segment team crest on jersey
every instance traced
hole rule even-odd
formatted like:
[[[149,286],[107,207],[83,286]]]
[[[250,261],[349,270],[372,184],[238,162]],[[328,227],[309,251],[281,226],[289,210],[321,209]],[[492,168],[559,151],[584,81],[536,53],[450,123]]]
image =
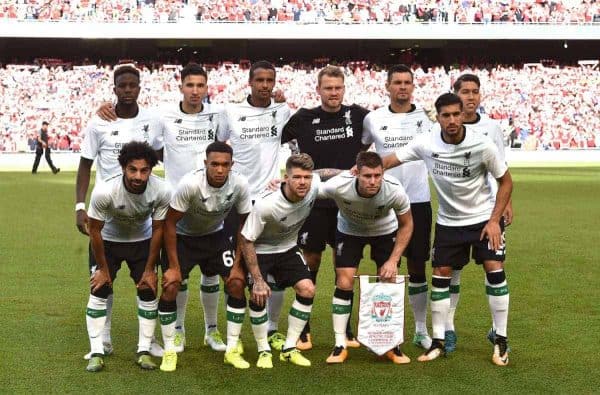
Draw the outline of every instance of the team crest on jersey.
[[[419,133],[423,132],[422,131],[422,126],[423,122],[422,120],[418,120],[416,124],[418,134]]]
[[[143,136],[145,140],[148,140],[149,138],[149,124],[145,124],[142,129],[143,129],[144,134]]]
[[[307,232],[305,232],[300,235],[300,244],[305,245],[307,244],[307,241],[309,233]]]
[[[234,193],[231,193],[227,195],[226,200],[227,201],[231,201],[232,197],[233,197]]]
[[[115,130],[111,132],[111,136],[118,136],[119,132],[118,130]]]
[[[351,117],[351,110],[347,110],[344,115],[346,125],[350,125],[352,124]]]
[[[471,151],[467,151],[469,152],[464,153],[464,164],[465,166],[469,166],[470,162],[471,155]]]
[[[182,120],[183,121],[180,117],[179,119],[177,119],[173,122],[176,124],[182,124]]]
[[[287,220],[287,216],[286,216],[282,218],[281,217],[280,222],[285,222]]]
[[[337,256],[341,256],[342,254],[344,242],[341,242],[337,244],[336,249],[336,254]]]
[[[320,120],[321,122],[320,118],[316,118],[312,120],[312,124],[314,125],[316,124],[320,124]]]

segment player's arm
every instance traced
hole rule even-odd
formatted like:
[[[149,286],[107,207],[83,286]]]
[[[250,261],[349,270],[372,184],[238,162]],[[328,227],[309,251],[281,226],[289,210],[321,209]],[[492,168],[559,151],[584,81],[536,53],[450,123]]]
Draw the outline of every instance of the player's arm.
[[[493,141],[500,155],[500,159],[506,164],[506,151],[504,143],[504,134],[498,122],[495,125],[493,136]],[[510,225],[513,220],[513,216],[512,199],[510,199],[504,210],[503,215],[504,222],[506,226]]]
[[[241,242],[242,238],[241,232],[244,225],[248,217],[248,213],[244,213],[246,214],[239,214],[240,225],[239,226],[237,234],[237,242],[235,252],[234,261],[234,265],[242,259],[242,253],[243,255]]]
[[[89,187],[91,170],[93,160],[81,157],[80,160],[76,180],[76,226],[81,233],[87,235],[89,234],[88,230],[89,222],[87,214],[85,210],[85,204],[87,192]]]
[[[106,259],[103,241],[101,231],[104,225],[104,222],[93,218],[89,218],[89,232],[91,248],[96,262],[98,266],[97,268],[90,278],[90,284],[93,293],[106,284],[112,287],[112,282],[110,276]]]
[[[37,140],[38,144],[40,144],[42,148],[47,148],[47,144],[42,140],[41,136],[41,132],[38,132],[37,136]]]
[[[105,121],[112,122],[117,120],[116,110],[115,109],[114,105],[110,102],[102,102],[96,112],[96,115],[101,119]]]
[[[383,280],[394,281],[398,273],[397,265],[411,238],[413,231],[413,220],[411,211],[409,210],[402,214],[397,215],[398,227],[396,234],[394,246],[389,258],[381,267],[379,271],[380,276]]]
[[[339,169],[327,168],[323,168],[321,169],[317,169],[313,171],[314,173],[318,174],[321,180],[322,181],[326,181],[336,176],[344,171],[344,170]]]
[[[144,272],[136,287],[140,289],[149,288],[156,294],[157,290],[157,285],[156,264],[159,258],[160,251],[162,244],[163,234],[164,220],[152,220],[152,235],[150,243],[149,253]]]
[[[163,275],[163,279],[162,286],[165,288],[173,284],[181,282],[181,272],[177,254],[176,237],[176,223],[183,218],[184,213],[169,207],[164,224],[163,233],[163,240],[169,263],[169,266]]]
[[[500,222],[502,216],[510,200],[513,186],[512,178],[508,169],[501,177],[495,179],[498,181],[498,188],[495,205],[490,218],[488,222],[481,232],[480,241],[487,237],[489,241],[489,249],[496,250],[500,249],[500,245],[502,244]]]
[[[397,156],[396,153],[393,153],[382,157],[383,166],[384,170],[386,170],[401,165],[403,162],[400,161]]]
[[[253,281],[251,299],[259,306],[264,306],[271,294],[271,290],[263,278],[258,265],[257,256],[254,244],[254,242],[249,240],[242,234],[240,234],[241,249],[246,265],[248,271],[252,277]]]

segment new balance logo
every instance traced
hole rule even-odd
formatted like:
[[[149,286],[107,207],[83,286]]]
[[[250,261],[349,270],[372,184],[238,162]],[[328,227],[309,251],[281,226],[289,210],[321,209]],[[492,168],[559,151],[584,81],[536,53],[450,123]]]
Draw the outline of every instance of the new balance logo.
[[[344,242],[340,242],[336,247],[336,254],[337,256],[341,256],[342,254]]]
[[[287,216],[286,216],[282,218],[281,217],[280,222],[283,222],[287,220]]]
[[[117,209],[121,210],[125,209],[125,205],[119,205],[118,204]]]
[[[432,153],[432,158],[439,158],[439,154],[437,153]]]
[[[246,120],[246,116],[242,116],[237,120],[241,122],[247,121]]]
[[[320,124],[320,120],[321,122],[320,118],[316,118],[312,120],[312,124],[314,125],[316,124]]]
[[[111,136],[116,136],[120,133],[118,132],[120,131],[116,130],[111,132]]]
[[[381,126],[379,130],[382,131],[386,131],[388,130],[388,126],[386,125],[382,126]]]
[[[234,193],[231,193],[227,195],[226,200],[227,201],[231,201],[232,198]]]
[[[300,235],[300,244],[305,245],[307,244],[307,240],[309,233],[307,232],[305,232]]]
[[[181,124],[182,123],[182,119],[177,119],[173,122],[176,124]]]
[[[209,198],[201,198],[202,203],[205,203],[208,199]]]

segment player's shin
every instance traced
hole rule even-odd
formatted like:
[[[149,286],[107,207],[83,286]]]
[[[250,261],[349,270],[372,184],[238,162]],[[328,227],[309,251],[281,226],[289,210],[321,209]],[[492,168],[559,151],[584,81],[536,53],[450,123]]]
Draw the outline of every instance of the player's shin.
[[[455,331],[454,318],[460,295],[460,287],[461,269],[453,269],[452,274],[449,291],[450,293],[450,307],[447,318],[446,323],[446,331]]]
[[[288,318],[288,329],[283,351],[285,351],[296,347],[296,344],[301,333],[310,316],[313,302],[313,298],[308,298],[297,295],[291,307]]]
[[[509,305],[509,292],[507,284],[506,277],[504,269],[499,270],[486,273],[486,280],[485,282],[487,295],[496,335],[507,337],[507,325]]]
[[[219,300],[219,275],[211,276],[206,276],[202,274],[201,278],[200,295],[200,299],[203,306],[205,327],[205,332],[208,333],[217,329],[217,324],[218,320],[217,316]]]
[[[102,333],[102,341],[105,343],[112,344],[111,333],[112,312],[113,304],[113,294],[112,289],[106,300],[106,319]]]
[[[107,299],[98,297],[90,294],[86,310],[86,322],[92,355],[97,354],[103,355],[104,351],[102,333],[105,324],[107,311],[106,309],[107,305]]]
[[[449,287],[451,278],[433,275],[432,277],[431,300],[432,330],[433,339],[443,340],[445,337],[445,325],[450,305]]]
[[[176,329],[180,330],[185,333],[185,317],[188,299],[188,280],[184,279],[181,283],[176,299],[177,309],[177,314]]]
[[[426,323],[427,315],[427,307],[428,285],[424,275],[410,274],[410,280],[408,284],[409,302],[412,308],[415,324],[415,332],[419,334],[428,334]]]
[[[146,289],[138,291],[138,318],[139,328],[138,353],[143,352],[149,352],[156,325],[156,321],[158,314],[158,301],[154,293],[149,289]]]
[[[283,306],[285,293],[283,289],[279,289],[274,282],[269,281],[270,277],[268,280],[268,284],[272,292],[267,304],[268,314],[268,333],[272,333],[278,331],[278,324],[281,312]]]
[[[268,337],[269,326],[267,314],[266,309],[257,305],[251,301],[249,305],[250,309],[250,317],[252,329],[257,345],[258,352],[265,351],[270,351],[270,348],[267,337]]]
[[[228,353],[237,349],[243,322],[245,317],[246,303],[246,299],[239,299],[229,295],[227,299],[227,347],[226,352]]]
[[[158,313],[161,326],[162,337],[164,344],[164,349],[166,352],[175,350],[174,340],[176,331],[177,306],[175,301],[166,301],[161,298],[158,304]]]
[[[335,346],[346,348],[346,329],[350,315],[351,309],[351,302],[353,298],[353,291],[349,290],[342,290],[336,287],[332,302],[333,327],[335,335]]]

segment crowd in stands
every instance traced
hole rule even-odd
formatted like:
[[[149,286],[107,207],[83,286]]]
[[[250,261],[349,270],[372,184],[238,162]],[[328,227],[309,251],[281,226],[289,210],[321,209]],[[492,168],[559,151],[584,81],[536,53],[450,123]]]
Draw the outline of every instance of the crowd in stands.
[[[280,22],[313,23],[400,23],[423,22],[454,23],[581,23],[600,22],[600,9],[598,0],[50,0],[0,0],[0,19],[56,21],[139,22],[149,23],[158,22]]]
[[[425,70],[414,65],[415,85],[414,101],[430,110],[436,97],[448,90],[455,79],[463,72],[474,72],[481,77],[483,99],[480,111],[503,122],[507,142],[513,139],[513,145],[532,150],[600,147],[600,71],[597,66],[557,67],[544,67],[540,64],[522,68],[505,67],[462,69],[436,67]],[[35,148],[35,136],[43,120],[50,122],[50,145],[53,149],[79,151],[85,127],[101,102],[113,100],[112,67],[76,66],[68,70],[58,67],[8,65],[0,71],[0,150],[5,152],[28,151]],[[387,104],[388,98],[385,88],[386,72],[370,66],[365,62],[347,64],[343,69],[346,75],[346,87],[345,102],[359,104],[372,110]],[[292,109],[319,106],[319,98],[315,92],[317,68],[303,68],[287,65],[277,68],[277,88],[282,89]],[[142,68],[142,88],[139,101],[142,106],[152,107],[177,103],[181,96],[178,87],[178,67],[165,65],[153,70]],[[209,67],[209,97],[213,103],[240,102],[248,93],[248,70],[236,64],[227,63]]]

